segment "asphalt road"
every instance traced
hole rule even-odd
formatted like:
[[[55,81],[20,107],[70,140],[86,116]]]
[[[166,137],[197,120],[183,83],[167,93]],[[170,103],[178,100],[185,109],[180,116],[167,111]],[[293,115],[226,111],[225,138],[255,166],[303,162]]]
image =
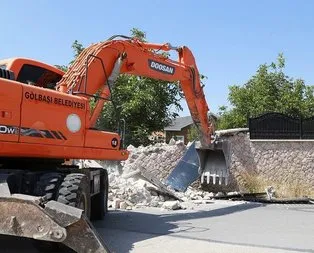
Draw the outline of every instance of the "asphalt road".
[[[116,253],[132,252],[136,253],[149,252],[169,252],[173,253],[196,252],[207,252],[211,253],[222,252],[290,252],[314,252],[314,205],[266,205],[254,203],[249,203],[220,201],[218,203],[195,206],[194,210],[167,211],[156,208],[138,209],[131,211],[110,211],[105,220],[93,223],[97,230],[109,247]],[[0,237],[0,252],[28,253],[35,252],[30,241],[5,237]]]

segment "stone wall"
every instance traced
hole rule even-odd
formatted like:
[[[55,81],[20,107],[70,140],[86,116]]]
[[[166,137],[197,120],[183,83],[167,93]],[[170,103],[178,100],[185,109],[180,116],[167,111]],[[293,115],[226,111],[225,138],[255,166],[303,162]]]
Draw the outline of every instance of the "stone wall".
[[[248,133],[240,133],[223,137],[229,144],[226,154],[227,164],[230,169],[232,182],[239,190],[254,191],[263,191],[266,186],[272,186],[276,188],[278,193],[283,196],[290,196],[313,195],[314,191],[314,141],[300,140],[250,140]]]

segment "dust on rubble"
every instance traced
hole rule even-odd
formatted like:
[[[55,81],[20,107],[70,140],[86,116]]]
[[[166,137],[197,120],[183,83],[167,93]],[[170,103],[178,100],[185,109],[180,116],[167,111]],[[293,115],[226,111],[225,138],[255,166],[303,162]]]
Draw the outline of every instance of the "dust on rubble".
[[[158,207],[169,210],[192,208],[193,204],[200,204],[213,203],[209,200],[216,194],[209,192],[201,191],[198,183],[192,184],[185,193],[175,192],[165,186],[163,182],[175,167],[188,148],[181,142],[167,144],[161,143],[145,147],[141,146],[137,148],[131,145],[127,148],[130,153],[128,160],[120,163],[115,162],[111,163],[100,161],[100,164],[108,170],[109,176],[109,192],[108,196],[109,206],[115,209],[123,209],[130,210],[135,208],[152,207]]]

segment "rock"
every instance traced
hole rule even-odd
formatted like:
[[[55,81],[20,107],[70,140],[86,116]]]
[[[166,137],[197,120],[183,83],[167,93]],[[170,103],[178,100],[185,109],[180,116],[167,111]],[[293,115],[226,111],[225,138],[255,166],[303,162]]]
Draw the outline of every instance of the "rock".
[[[197,198],[196,194],[195,193],[191,193],[189,197],[191,200],[196,200]]]
[[[112,203],[112,207],[115,209],[119,209],[121,200],[116,198],[117,199],[114,199]]]
[[[181,207],[179,201],[167,201],[163,203],[162,208],[170,210],[176,210],[181,209]]]
[[[180,199],[184,202],[187,202],[189,199],[187,197],[183,197]]]
[[[216,195],[215,193],[215,197],[221,197],[226,195],[222,192],[218,192]]]
[[[127,203],[123,201],[121,202],[120,203],[120,209],[126,209],[127,207]]]
[[[111,174],[109,174],[108,177],[109,183],[111,183],[115,181],[116,177],[113,173]]]
[[[134,204],[127,200],[123,200],[126,202],[127,206],[129,206],[133,207],[134,205]]]
[[[159,202],[154,200],[154,202],[153,200],[150,204],[151,207],[158,207],[159,206]]]
[[[154,190],[150,190],[149,188],[149,191],[152,197],[153,196],[158,196],[158,193]]]
[[[165,195],[164,198],[165,202],[166,201],[172,200],[171,199],[169,196]]]
[[[113,201],[114,197],[114,195],[111,191],[109,194],[108,192],[108,199],[109,201]]]
[[[129,177],[135,177],[133,176],[137,175],[141,173],[140,169],[137,169],[137,170],[129,172],[130,173],[124,174],[121,176],[125,179],[131,178]]]
[[[129,145],[127,148],[128,151],[134,151],[135,149],[135,147],[133,145]]]
[[[131,206],[127,206],[126,209],[127,210],[132,210],[132,207]]]
[[[160,203],[161,202],[165,202],[165,199],[163,195],[160,195],[159,198]]]
[[[139,203],[135,205],[136,208],[140,208],[145,207],[149,204]]]
[[[269,186],[265,189],[268,199],[272,200],[270,199],[272,199],[275,192],[276,192],[273,186]]]
[[[199,196],[203,197],[203,193],[204,194],[202,191],[198,191],[197,190],[196,195]]]
[[[210,200],[213,196],[213,194],[207,193],[205,193],[203,199],[206,200]]]
[[[186,197],[184,193],[180,192],[178,192],[177,191],[176,196],[181,199],[185,197]]]
[[[169,145],[175,145],[176,143],[176,142],[172,137],[169,142]]]
[[[228,192],[227,195],[228,196],[238,195],[240,193],[238,192],[234,191],[236,192]]]

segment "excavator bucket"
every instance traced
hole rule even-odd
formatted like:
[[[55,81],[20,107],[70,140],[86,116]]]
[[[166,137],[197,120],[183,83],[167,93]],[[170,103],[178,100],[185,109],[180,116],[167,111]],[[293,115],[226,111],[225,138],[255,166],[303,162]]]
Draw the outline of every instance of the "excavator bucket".
[[[165,183],[173,189],[182,192],[186,191],[187,187],[199,178],[200,178],[202,184],[228,184],[228,178],[229,174],[223,149],[223,144],[221,143],[213,145],[209,147],[204,148],[197,142],[193,142],[188,149],[177,165],[172,171],[166,180]]]
[[[23,237],[45,241],[62,243],[78,253],[110,253],[109,249],[105,246],[88,220],[84,215],[83,210],[69,206],[53,201],[43,204],[41,198],[20,194],[4,195],[2,190],[0,197],[0,234]]]
[[[200,148],[196,148],[198,155],[200,163],[199,171],[201,178],[201,183],[204,184],[217,184],[221,185],[223,184],[227,185],[228,183],[228,179],[229,175],[226,163],[226,159],[223,151],[221,148],[211,149]]]

